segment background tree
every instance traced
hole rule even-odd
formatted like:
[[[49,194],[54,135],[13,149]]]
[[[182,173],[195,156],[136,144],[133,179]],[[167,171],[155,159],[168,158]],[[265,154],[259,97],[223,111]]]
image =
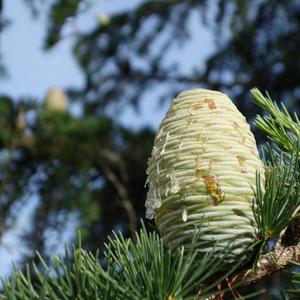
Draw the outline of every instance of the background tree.
[[[73,53],[85,77],[84,88],[72,88],[67,91],[71,106],[75,102],[81,106],[81,117],[75,117],[70,113],[47,110],[38,101],[16,101],[8,95],[1,95],[0,108],[1,183],[0,232],[14,226],[20,204],[33,194],[39,199],[31,219],[32,229],[24,234],[24,240],[32,250],[39,249],[44,254],[51,252],[47,237],[48,232],[63,232],[69,215],[75,215],[83,235],[83,244],[90,249],[101,248],[106,235],[110,233],[112,228],[120,228],[127,237],[139,227],[139,218],[144,215],[146,162],[149,156],[153,140],[152,129],[142,128],[131,130],[120,125],[117,118],[110,117],[107,112],[111,108],[118,107],[121,113],[123,107],[130,105],[138,108],[145,94],[155,89],[161,91],[161,99],[169,99],[183,89],[202,86],[223,91],[229,94],[250,121],[259,110],[250,103],[249,89],[256,86],[269,91],[275,100],[289,99],[288,105],[297,111],[299,107],[299,74],[300,6],[297,0],[285,1],[166,0],[162,1],[142,1],[133,9],[109,16],[100,16],[97,26],[88,32],[77,30],[73,33],[75,39]],[[215,51],[210,55],[203,69],[197,59],[188,73],[181,63],[181,56],[170,62],[169,56],[172,48],[191,43],[198,28],[189,21],[194,14],[199,14],[199,26],[209,26],[216,41]],[[55,46],[62,38],[62,29],[69,18],[74,19],[86,9],[89,1],[57,0],[42,2],[49,7],[45,42],[45,51]],[[38,13],[42,4],[37,0],[25,0],[33,13]],[[26,123],[24,127],[18,125],[24,114]]]

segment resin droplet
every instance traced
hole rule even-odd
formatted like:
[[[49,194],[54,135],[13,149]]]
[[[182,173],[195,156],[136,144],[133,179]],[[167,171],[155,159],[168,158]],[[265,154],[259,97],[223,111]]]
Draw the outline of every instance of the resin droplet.
[[[196,103],[192,105],[192,109],[194,110],[198,110],[202,108],[204,106],[199,103]]]
[[[213,169],[216,165],[217,163],[217,161],[216,160],[210,160],[209,163],[209,169],[211,173]]]
[[[238,161],[241,168],[241,172],[246,173],[245,164],[246,158],[242,156],[237,156]]]
[[[169,131],[166,136],[166,139],[164,144],[163,147],[162,151],[160,152],[160,156],[163,156],[165,154],[165,150],[169,137]]]
[[[223,191],[219,188],[219,184],[217,179],[216,176],[212,175],[213,176],[202,176],[203,179],[205,184],[207,193],[213,197],[215,201],[215,205],[217,205],[217,204],[225,199],[225,195]]]
[[[212,109],[216,109],[217,108],[214,100],[209,98],[207,98],[203,101],[206,103],[207,103],[209,108]]]
[[[179,183],[175,175],[175,173],[173,170],[171,174],[170,173],[171,183],[171,188],[170,190],[171,194],[175,194],[179,192],[180,188]]]
[[[169,187],[166,187],[165,192],[165,197],[167,197],[169,193],[170,189]]]
[[[152,156],[156,157],[158,155],[158,151],[157,147],[154,146],[152,152]]]
[[[148,176],[144,185],[144,188],[146,188],[149,183],[149,178]]]
[[[188,212],[185,206],[182,210],[182,218],[183,222],[186,222],[187,220],[188,214]]]
[[[155,213],[152,211],[148,209],[146,209],[146,211],[145,215],[147,219],[151,220],[155,218]]]

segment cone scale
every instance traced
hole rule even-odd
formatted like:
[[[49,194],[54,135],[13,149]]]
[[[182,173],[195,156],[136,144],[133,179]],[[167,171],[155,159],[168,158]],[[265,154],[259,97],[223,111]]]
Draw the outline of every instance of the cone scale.
[[[256,171],[263,173],[263,164],[259,158],[255,140],[244,117],[226,95],[219,92],[202,89],[196,89],[183,92],[176,97],[170,107],[157,133],[147,171],[149,188],[146,203],[146,218],[154,218],[159,231],[167,246],[172,248],[182,245],[189,246],[196,229],[201,231],[196,245],[200,251],[207,252],[217,245],[221,250],[234,240],[232,255],[238,255],[245,252],[255,240],[256,229],[252,209],[252,204],[256,181]]]

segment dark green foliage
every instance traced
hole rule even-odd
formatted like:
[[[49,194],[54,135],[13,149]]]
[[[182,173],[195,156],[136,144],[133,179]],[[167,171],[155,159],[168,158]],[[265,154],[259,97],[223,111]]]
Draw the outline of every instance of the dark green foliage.
[[[299,265],[296,265],[294,270],[291,275],[291,279],[293,287],[289,289],[286,290],[285,300],[295,300],[299,299],[300,295],[300,278]]]
[[[13,103],[13,101],[10,97],[6,96],[0,96],[0,124],[1,128],[7,127],[7,130],[3,131],[3,129],[0,133],[0,145],[5,147],[6,145],[10,145],[12,141],[12,135],[11,137],[14,128],[14,124],[13,123],[15,115],[16,115],[15,110]]]
[[[25,272],[15,271],[11,280],[5,280],[3,292],[0,296],[0,300],[23,300],[90,299],[96,300],[105,299],[124,299],[133,300],[150,299],[154,300],[161,299],[207,299],[210,295],[223,293],[226,289],[218,290],[216,284],[221,282],[235,270],[237,266],[219,276],[223,266],[223,259],[218,257],[217,252],[208,253],[200,260],[194,243],[188,252],[182,248],[172,253],[164,247],[163,242],[156,233],[148,233],[144,227],[136,237],[136,243],[124,238],[121,234],[115,234],[106,246],[104,268],[100,265],[98,254],[94,255],[80,248],[74,248],[71,254],[67,249],[64,258],[55,257],[49,267],[39,254],[41,267],[34,265],[31,269],[28,265]],[[221,254],[223,258],[229,253],[230,249]],[[210,279],[214,279],[211,284],[206,284]],[[236,288],[232,286],[230,290]],[[196,243],[197,235],[194,240]]]
[[[268,241],[282,239],[283,244],[292,245],[299,241],[298,234],[299,228],[298,223],[300,199],[299,172],[299,123],[297,114],[294,114],[296,122],[294,121],[283,104],[279,107],[271,98],[268,94],[265,96],[257,89],[252,89],[252,93],[255,104],[263,108],[265,113],[263,116],[257,115],[255,121],[255,125],[263,132],[267,135],[268,139],[274,143],[263,148],[262,153],[265,164],[265,174],[257,174],[257,183],[256,196],[253,205],[254,216],[259,230],[259,239],[261,243],[260,251],[256,258],[258,259],[261,253],[267,245]],[[260,179],[261,176],[265,176],[265,185],[261,186]]]
[[[267,114],[263,116],[257,116],[255,120],[255,124],[257,128],[264,132],[270,140],[274,142],[279,147],[289,152],[293,152],[294,148],[297,144],[300,138],[300,123],[297,115],[294,111],[294,118],[290,115],[283,103],[279,105],[271,99],[268,93],[264,96],[258,89],[252,89],[251,91],[254,99],[254,103],[262,108]]]
[[[286,155],[282,152],[279,156],[274,150],[269,147],[268,149],[268,153],[271,159],[270,163],[266,165],[266,170],[265,174],[266,178],[265,186],[261,186],[260,181],[261,174],[257,174],[257,190],[253,208],[255,217],[259,230],[260,240],[266,241],[279,238],[280,234],[292,221],[296,217],[295,213],[300,204],[299,168],[298,151],[298,147],[294,150],[292,155]]]
[[[80,4],[88,1],[85,0],[55,0],[50,9],[49,17],[48,22],[48,29],[46,38],[45,43],[45,48],[50,48],[56,44],[61,38],[61,30],[66,21],[68,17],[74,17],[77,13]]]
[[[16,104],[9,98],[2,97],[0,103],[0,120],[2,128],[0,135],[0,142],[3,148],[1,159],[1,203],[0,214],[3,224],[1,232],[11,227],[19,216],[18,211],[14,210],[14,203],[21,202],[21,198],[24,194],[34,192],[40,199],[32,220],[34,226],[31,232],[27,232],[23,241],[34,248],[37,248],[44,254],[49,250],[43,236],[45,231],[49,229],[60,230],[63,226],[71,213],[78,215],[81,223],[84,243],[94,249],[102,246],[104,238],[111,230],[117,221],[125,235],[132,234],[138,226],[137,215],[142,214],[143,210],[145,190],[144,188],[146,163],[152,146],[153,134],[150,129],[141,129],[135,133],[114,124],[112,120],[104,115],[81,117],[75,117],[67,112],[50,111],[29,103],[25,107],[26,111],[34,111],[35,115],[26,125],[26,130],[15,127],[22,104]],[[125,197],[120,189],[127,185]]]
[[[282,102],[280,107],[272,100],[268,93],[264,96],[258,89],[252,89],[252,93],[255,104],[263,108],[266,114],[262,116],[256,116],[255,125],[276,145],[272,147],[268,145],[267,149],[263,149],[263,156],[265,157],[266,169],[266,177],[265,192],[259,184],[258,186],[255,204],[257,207],[256,214],[257,222],[263,231],[260,233],[264,240],[274,238],[278,238],[282,230],[292,223],[294,218],[298,216],[295,212],[298,212],[299,200],[299,149],[300,127],[298,116],[295,112],[293,119]],[[271,161],[267,164],[266,157]],[[258,174],[258,178],[262,175]]]

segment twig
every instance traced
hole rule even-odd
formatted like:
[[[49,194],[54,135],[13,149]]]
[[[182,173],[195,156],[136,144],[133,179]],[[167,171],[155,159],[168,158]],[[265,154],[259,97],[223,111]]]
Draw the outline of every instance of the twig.
[[[116,189],[122,201],[122,204],[127,213],[129,222],[129,228],[131,237],[133,238],[135,237],[135,233],[137,229],[136,224],[136,215],[135,210],[132,204],[128,195],[127,191],[124,186],[120,181],[113,171],[107,165],[103,164],[102,165],[102,169],[105,174],[107,178],[113,185]]]
[[[281,246],[282,242],[282,240],[283,240],[286,233],[289,227],[289,226],[285,228],[281,231],[281,232],[279,236],[279,238],[275,245],[275,249]],[[294,212],[291,219],[294,219],[296,217],[300,210],[300,206],[298,206]]]
[[[283,269],[293,262],[300,263],[300,241],[295,245],[285,247],[278,243],[276,245],[273,251],[266,254],[262,256],[260,260],[258,261],[255,269],[250,269],[244,270],[234,277],[234,281],[238,282],[242,281],[245,286],[253,284],[264,277],[271,275],[271,274]]]
[[[130,198],[126,189],[122,183],[113,171],[105,161],[105,159],[109,159],[107,153],[104,156],[103,152],[92,151],[85,145],[81,145],[81,149],[93,160],[93,162],[99,166],[107,178],[112,184],[115,188],[119,195],[123,206],[126,211],[128,218],[129,223],[128,226],[132,239],[135,239],[137,228],[137,219],[135,210]],[[122,178],[126,181],[128,180],[127,175],[124,169],[124,166],[122,166],[122,162],[118,161],[119,166],[120,164]],[[97,153],[97,155],[94,154]]]

